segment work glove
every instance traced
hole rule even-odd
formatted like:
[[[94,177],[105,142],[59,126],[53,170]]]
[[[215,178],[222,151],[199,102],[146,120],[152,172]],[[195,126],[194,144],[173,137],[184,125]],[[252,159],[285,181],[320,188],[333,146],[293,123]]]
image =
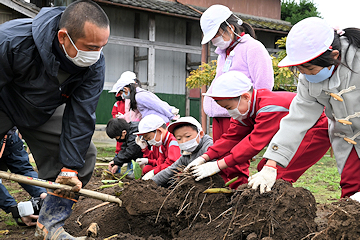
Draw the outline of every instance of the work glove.
[[[139,163],[140,166],[148,164],[148,158],[138,158],[137,157],[136,162]]]
[[[178,109],[174,107],[171,111],[173,115],[178,115],[179,113],[179,109]]]
[[[184,172],[185,172],[189,171],[192,167],[200,165],[206,162],[205,158],[204,158],[200,156],[201,157],[199,157],[195,159],[190,163],[187,166],[184,170]]]
[[[110,161],[112,162],[109,162],[108,167],[109,171],[113,173],[114,175],[116,173],[119,167],[119,166],[114,163],[114,161]]]
[[[202,179],[213,175],[221,171],[218,165],[217,161],[212,161],[214,162],[209,162],[196,166],[193,167],[191,173],[194,176],[192,177],[196,177],[195,181],[198,181]]]
[[[82,187],[82,183],[78,178],[77,176],[78,172],[74,170],[73,170],[63,167],[61,171],[55,181],[57,183],[73,186],[71,190],[72,191],[61,189],[55,189],[54,193],[66,198],[72,198],[76,197],[74,192],[79,192]]]
[[[142,150],[146,148],[148,146],[146,141],[141,138],[140,138],[138,135],[135,139],[136,144],[139,145]]]
[[[143,180],[150,180],[153,176],[154,178],[154,170],[152,170],[150,171],[143,176],[142,179]]]
[[[261,171],[253,175],[248,179],[249,183],[248,184],[251,188],[256,190],[260,185],[260,192],[261,194],[265,192],[270,191],[276,180],[277,174],[277,168],[265,165],[264,166]]]
[[[123,114],[119,112],[114,116],[117,118],[119,118],[123,116]]]
[[[352,199],[352,200],[360,202],[360,192],[358,192],[356,193],[349,197]]]
[[[176,115],[174,115],[172,119],[172,120],[177,121],[180,117],[180,115],[178,114]]]

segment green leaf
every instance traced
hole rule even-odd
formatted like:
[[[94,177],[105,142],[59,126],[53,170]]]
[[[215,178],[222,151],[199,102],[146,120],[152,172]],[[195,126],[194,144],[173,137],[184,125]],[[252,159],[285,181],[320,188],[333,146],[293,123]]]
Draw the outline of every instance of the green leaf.
[[[138,163],[133,160],[132,159],[132,164],[133,168],[134,176],[135,179],[139,179],[141,178],[142,170],[139,164],[140,163]]]

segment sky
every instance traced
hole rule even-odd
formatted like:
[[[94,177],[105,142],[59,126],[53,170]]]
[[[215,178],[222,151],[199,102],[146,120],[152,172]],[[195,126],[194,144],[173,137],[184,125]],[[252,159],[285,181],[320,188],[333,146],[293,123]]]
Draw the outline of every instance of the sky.
[[[360,28],[360,0],[312,0],[315,4],[322,17],[333,27],[347,28],[348,27],[355,27]],[[295,1],[300,2],[300,0]]]

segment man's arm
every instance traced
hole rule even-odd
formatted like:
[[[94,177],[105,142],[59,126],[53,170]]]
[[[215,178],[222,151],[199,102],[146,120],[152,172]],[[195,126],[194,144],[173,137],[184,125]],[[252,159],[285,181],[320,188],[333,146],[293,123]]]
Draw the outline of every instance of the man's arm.
[[[62,132],[60,138],[60,161],[66,168],[73,169],[79,169],[83,167],[84,163],[84,158],[89,147],[92,136],[94,132],[96,119],[95,112],[99,98],[103,90],[105,67],[105,60],[103,54],[99,61],[95,66],[91,66],[87,72],[83,84],[76,88],[66,104],[62,122]]]

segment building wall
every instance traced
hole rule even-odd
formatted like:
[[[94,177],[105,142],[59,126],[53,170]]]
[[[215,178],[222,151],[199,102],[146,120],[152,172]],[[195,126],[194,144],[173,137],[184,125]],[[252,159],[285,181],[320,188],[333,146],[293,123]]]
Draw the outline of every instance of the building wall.
[[[22,18],[25,17],[24,15],[5,6],[0,4],[0,24],[1,24],[7,21],[18,18]]]
[[[221,4],[227,6],[234,12],[252,15],[256,16],[276,19],[280,19],[281,15],[281,0],[176,0],[184,4],[188,4],[207,8],[212,5],[217,4]],[[175,0],[166,0],[169,1],[175,2]]]
[[[188,73],[186,67],[186,54],[173,51],[155,50],[155,84],[154,91],[161,99],[178,108],[179,108],[181,116],[185,116],[185,106],[186,78]],[[103,50],[106,61],[106,69],[104,90],[100,98],[96,112],[97,118],[97,123],[106,123],[111,116],[111,110],[115,100],[114,95],[107,93],[120,76],[122,72],[129,70],[134,71],[134,47],[108,43]],[[201,46],[201,32],[199,22],[191,20],[166,16],[157,14],[155,17],[156,28],[155,29],[155,40],[161,42],[180,44],[186,44],[186,27],[188,21],[190,26],[191,37],[190,44],[196,46]],[[149,13],[116,7],[101,6],[108,15],[111,24],[110,26],[111,36],[127,37],[134,38],[135,12],[140,14],[139,38],[148,40],[148,33]],[[147,61],[139,61],[139,69],[138,78],[143,84],[145,89],[147,82]],[[195,98],[191,100],[190,105],[191,112],[198,118],[199,106],[199,100]],[[201,58],[200,54],[191,54],[189,58],[191,62],[200,62]],[[139,48],[139,56],[147,55],[147,48]]]

